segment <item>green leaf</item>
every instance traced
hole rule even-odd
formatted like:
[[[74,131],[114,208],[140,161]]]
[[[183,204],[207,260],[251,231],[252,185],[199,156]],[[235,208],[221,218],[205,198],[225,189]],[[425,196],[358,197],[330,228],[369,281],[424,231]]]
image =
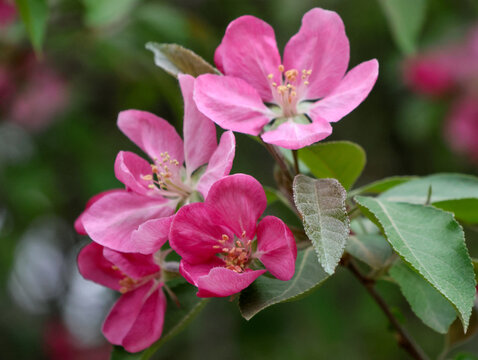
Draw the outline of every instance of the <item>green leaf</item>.
[[[387,265],[387,263],[393,253],[392,249],[384,237],[378,234],[355,234],[357,235],[350,236],[347,243],[346,250],[348,253],[375,269],[380,269]]]
[[[176,77],[180,74],[188,74],[196,77],[202,74],[209,73],[216,73],[215,69],[201,57],[190,50],[176,44],[161,44],[153,42],[148,42],[145,48],[153,52],[155,64],[170,74]]]
[[[345,206],[346,192],[336,179],[313,179],[304,175],[297,175],[294,180],[293,185],[294,201],[297,208],[302,217],[305,232],[311,241],[316,252],[320,263],[327,273],[333,274],[342,256],[349,233],[349,220],[347,215]]]
[[[140,360],[142,355],[142,353],[130,353],[125,350],[120,346],[113,346],[112,352],[111,352],[110,356],[110,360]]]
[[[454,356],[453,360],[478,360],[478,357],[472,354],[468,353],[460,353]]]
[[[407,300],[415,314],[428,326],[439,333],[446,334],[450,326],[456,318],[456,312],[452,305],[432,286],[413,270],[402,262],[397,262],[389,271],[390,276],[396,281],[400,288],[402,293]]]
[[[110,25],[122,19],[131,12],[138,0],[100,0],[102,1],[94,0],[82,0],[85,7],[85,23],[91,27],[101,27]]]
[[[474,268],[475,275],[475,279],[478,283],[478,259],[472,259],[473,266]]]
[[[409,181],[418,178],[414,176],[394,176],[376,181],[356,189],[355,189],[349,193],[349,197],[352,197],[356,195],[363,194],[379,194],[388,190],[396,186],[400,185]]]
[[[36,52],[41,54],[41,50],[47,25],[49,9],[46,0],[15,0],[16,6],[20,14],[22,20],[27,30],[31,42]]]
[[[316,256],[311,246],[305,250],[298,253],[296,264],[294,277],[289,281],[283,281],[265,276],[260,277],[246,289],[241,292],[239,303],[240,310],[242,315],[245,319],[249,320],[259,312],[272,305],[284,302],[297,300],[319,287],[329,276],[317,261]]]
[[[147,360],[166,342],[172,338],[185,328],[203,308],[209,300],[196,297],[197,289],[189,284],[181,284],[172,289],[178,299],[180,304],[179,308],[172,302],[168,300],[168,306],[165,317],[163,332],[160,339],[142,353],[141,360]]]
[[[335,142],[322,142],[315,145],[300,149],[298,155],[301,161],[303,161],[315,177],[320,178],[334,178],[338,180],[347,191],[361,174],[366,162],[366,156],[364,150],[358,145],[354,143],[346,141],[337,141]]]
[[[379,197],[391,201],[397,201],[418,204],[424,204],[427,200],[428,191],[431,186],[431,194],[430,203],[435,206],[444,210],[453,212],[458,219],[471,223],[478,223],[478,178],[473,176],[460,174],[445,174],[437,174],[417,179],[395,187],[381,194]]]
[[[444,296],[450,301],[457,311],[466,330],[475,296],[475,281],[472,264],[465,244],[463,230],[451,213],[445,212],[430,206],[393,202],[375,198],[356,196],[355,200],[361,208],[362,212],[381,227],[387,239],[397,253]]]
[[[423,25],[425,18],[426,7],[427,3],[426,0],[378,0],[388,20],[395,41],[403,53],[408,54],[412,53],[416,51],[417,39]]]

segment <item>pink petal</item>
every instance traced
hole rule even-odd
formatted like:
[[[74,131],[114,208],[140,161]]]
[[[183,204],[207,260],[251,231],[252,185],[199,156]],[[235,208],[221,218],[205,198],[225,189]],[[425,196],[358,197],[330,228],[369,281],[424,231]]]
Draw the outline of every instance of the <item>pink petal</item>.
[[[172,214],[174,210],[166,199],[148,197],[129,192],[124,191],[105,195],[91,206],[86,212],[82,221],[85,228],[89,236],[95,241],[102,245],[121,252],[142,252],[151,248],[151,243],[152,239],[145,239],[144,244],[144,250],[141,242],[135,241],[131,241],[132,234],[137,230],[141,230],[140,226],[149,220],[156,219],[168,216]]]
[[[150,295],[144,304],[135,322],[128,333],[123,340],[122,344],[125,349],[130,352],[137,352],[147,348],[157,341],[161,336],[163,328],[167,302],[166,298],[162,289],[158,289]]]
[[[223,178],[214,183],[211,188],[205,201],[206,204],[215,209],[226,225],[233,230],[237,237],[242,238],[244,230],[246,239],[253,239],[256,232],[256,225],[257,221],[267,206],[265,191],[259,182],[251,176],[243,174],[235,174]]]
[[[131,253],[124,253],[118,252],[104,247],[103,254],[104,258],[110,262],[115,265],[120,269],[122,273],[134,279],[140,279],[145,276],[156,273],[160,270],[159,266],[155,263],[152,255],[146,255]]]
[[[242,79],[249,83],[260,95],[263,101],[268,102],[272,101],[271,87],[267,76],[272,73],[277,79],[279,76],[278,68],[281,61],[275,38],[274,31],[271,26],[256,17],[250,16],[242,16],[230,23],[226,30],[225,35],[215,54],[215,61],[218,67],[225,75],[237,77]]]
[[[211,269],[217,267],[224,267],[225,263],[218,257],[214,256],[206,262],[193,265],[181,259],[179,270],[181,274],[187,281],[193,285],[197,286],[197,281],[199,277],[208,275]]]
[[[266,272],[266,270],[261,270],[247,271],[242,273],[238,273],[222,267],[218,267],[211,269],[208,275],[204,276],[198,278],[197,283],[198,290],[197,297],[226,297],[237,293],[246,288],[260,276]]]
[[[118,192],[122,192],[125,190],[119,189],[112,189],[114,190],[110,190],[102,192],[96,195],[89,199],[85,207],[85,209],[75,221],[74,226],[76,232],[81,235],[87,235],[85,228],[84,230],[83,222],[83,218],[86,211],[93,203],[100,199],[104,196],[111,193]]]
[[[183,123],[184,151],[187,174],[189,176],[191,173],[202,165],[208,162],[213,153],[217,147],[216,132],[214,123],[200,112],[197,108],[193,100],[193,92],[195,79],[189,75],[179,75],[178,77],[184,101],[184,119]]]
[[[208,194],[209,190],[213,183],[230,173],[235,155],[235,139],[234,134],[230,131],[223,133],[220,140],[219,145],[216,150],[212,155],[209,161],[209,163],[204,173],[199,180],[196,189],[206,198]]]
[[[319,117],[330,122],[336,122],[356,108],[368,95],[376,82],[378,75],[378,62],[374,59],[360,64],[349,71],[337,87],[327,96],[323,99],[316,102],[312,107],[309,112],[312,119]]]
[[[152,219],[145,222],[138,227],[138,230],[133,231],[131,238],[131,248],[134,249],[143,254],[152,254],[159,250],[168,240],[171,223],[175,215],[167,216],[157,219]],[[174,212],[172,208],[170,212]]]
[[[181,165],[184,161],[183,144],[182,140],[177,133],[174,127],[165,120],[149,112],[136,110],[127,110],[119,113],[118,120],[118,126],[123,133],[132,141],[154,160],[156,158],[161,160],[161,153],[168,152],[171,159],[176,159]]]
[[[118,271],[113,269],[113,264],[104,257],[103,252],[104,247],[94,242],[84,246],[78,255],[78,268],[80,273],[85,279],[90,280],[107,287],[119,291],[120,287],[119,282],[124,276]]]
[[[130,190],[139,194],[144,194],[151,192],[148,186],[150,182],[143,179],[143,176],[152,175],[151,165],[145,160],[132,152],[121,151],[118,154],[115,161],[115,176],[120,181]]]
[[[184,260],[192,264],[196,264],[207,261],[220,251],[213,247],[221,244],[217,241],[222,238],[223,233],[233,239],[234,237],[230,229],[221,224],[221,217],[212,209],[203,203],[194,203],[182,207],[177,213],[172,221],[170,233],[170,245]]]
[[[295,263],[297,255],[297,249],[293,234],[287,226],[279,218],[272,216],[266,216],[259,224],[257,230],[257,250],[256,255],[270,273],[277,278],[284,281],[290,280],[293,276],[295,271]]]
[[[330,135],[332,132],[332,126],[325,120],[318,118],[309,124],[300,124],[289,121],[282,124],[275,130],[268,131],[261,135],[264,142],[272,144],[289,149],[299,149],[305,147],[323,139]]]
[[[253,135],[258,135],[264,126],[275,116],[263,103],[257,91],[250,85],[242,79],[228,76],[221,76],[209,74],[205,74],[198,77],[195,82],[194,99],[199,110],[222,128]]]
[[[166,300],[161,289],[150,292],[155,283],[151,281],[142,286],[121,296],[110,311],[103,325],[103,333],[110,343],[124,346],[127,351],[136,352],[145,349],[160,337],[162,330],[163,323],[166,304]]]
[[[332,11],[325,10],[318,8],[314,8],[305,14],[302,20],[302,25],[298,33],[291,38],[285,47],[284,56],[284,63],[285,69],[296,69],[300,72],[303,70],[312,70],[309,80],[309,85],[305,88],[306,93],[304,95],[306,99],[316,99],[324,97],[332,91],[339,83],[343,77],[348,66],[349,56],[349,42],[345,32],[344,25],[339,15]]]

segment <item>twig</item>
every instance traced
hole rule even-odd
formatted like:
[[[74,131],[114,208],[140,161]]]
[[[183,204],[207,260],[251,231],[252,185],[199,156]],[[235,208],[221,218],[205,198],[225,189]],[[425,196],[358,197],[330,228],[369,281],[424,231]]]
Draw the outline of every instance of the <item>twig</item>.
[[[285,176],[292,182],[293,178],[293,176],[290,171],[289,167],[285,161],[285,160],[282,155],[277,151],[273,145],[266,143],[261,139],[262,142],[266,148],[273,157],[281,169]]]
[[[389,308],[388,305],[380,295],[374,288],[375,281],[363,275],[352,261],[350,258],[344,258],[341,263],[349,269],[352,273],[366,289],[382,310],[387,317],[397,333],[397,344],[410,354],[415,360],[428,360],[427,356],[419,346],[414,341],[397,320]]]
[[[300,174],[299,163],[298,158],[298,154],[297,150],[292,150],[293,157],[294,161],[294,170],[296,175]]]

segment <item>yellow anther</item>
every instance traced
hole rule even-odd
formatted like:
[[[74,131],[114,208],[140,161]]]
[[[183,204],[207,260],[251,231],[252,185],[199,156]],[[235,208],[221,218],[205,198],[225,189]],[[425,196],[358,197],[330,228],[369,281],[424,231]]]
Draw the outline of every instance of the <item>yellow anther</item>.
[[[281,72],[285,71],[284,70],[284,66],[281,64],[280,66],[279,64],[278,70]]]
[[[229,236],[225,234],[222,235],[222,240],[225,241],[229,240]]]
[[[119,291],[120,291],[121,294],[124,294],[129,290],[125,287],[121,287]]]
[[[285,74],[286,78],[290,81],[295,81],[296,78],[298,74],[298,71],[296,69],[292,69],[285,72]]]
[[[150,173],[149,175],[143,175],[142,178],[143,180],[150,181],[154,178],[153,177]]]
[[[297,95],[295,91],[292,91],[291,93],[291,97],[295,97]]]
[[[151,167],[153,173],[157,173],[158,171],[158,167],[157,166],[152,164]]]
[[[310,68],[307,72],[307,75],[311,75],[312,71]]]
[[[213,248],[216,249],[221,249],[221,246],[219,245],[214,245]]]
[[[155,187],[155,185],[153,184],[149,184],[148,187],[150,189],[154,189]]]
[[[304,81],[304,85],[309,85],[309,81]]]
[[[243,230],[242,235],[243,239],[246,235],[246,231],[244,230]]]
[[[276,87],[277,85],[276,81],[275,83],[274,81],[272,84],[273,87]]]
[[[286,91],[287,91],[287,87],[283,85],[281,85],[277,87],[278,92],[281,94]]]
[[[118,266],[114,265],[112,265],[111,268],[116,271],[119,270]]]
[[[227,248],[222,248],[222,252],[228,253],[229,251],[229,249]]]
[[[273,75],[274,76],[271,72],[270,75],[269,73],[267,77],[269,78],[267,79],[273,79]]]

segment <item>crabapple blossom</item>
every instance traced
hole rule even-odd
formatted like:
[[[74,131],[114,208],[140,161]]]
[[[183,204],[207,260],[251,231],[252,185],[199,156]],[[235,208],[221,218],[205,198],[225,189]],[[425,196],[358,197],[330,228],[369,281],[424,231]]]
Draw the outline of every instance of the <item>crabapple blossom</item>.
[[[290,39],[285,48],[282,61],[279,53],[272,27],[263,21],[252,16],[243,16],[230,23],[223,39],[216,51],[214,60],[218,68],[225,76],[206,74],[199,76],[195,84],[194,98],[199,110],[223,128],[253,135],[260,135],[264,142],[290,149],[298,149],[323,139],[332,133],[331,123],[339,120],[358,106],[369,94],[378,76],[378,63],[375,59],[362,63],[346,73],[349,61],[349,42],[340,16],[336,12],[315,8],[305,14],[299,32]]]
[[[184,143],[173,127],[167,121],[148,112],[133,110],[124,111],[119,114],[118,125],[122,132],[144,151],[152,159],[150,163],[134,153],[123,151],[118,154],[115,164],[115,176],[126,186],[126,190],[118,190],[107,193],[93,201],[76,223],[77,228],[82,229],[97,243],[115,250],[125,252],[154,253],[167,238],[171,220],[177,206],[191,201],[191,196],[197,191],[205,198],[213,182],[230,173],[235,152],[235,139],[232,132],[225,132],[217,145],[215,124],[198,111],[192,99],[194,79],[188,75],[181,75],[179,80],[184,99]]]
[[[108,341],[114,344],[123,346],[127,351],[136,352],[144,349],[160,338],[162,332],[166,307],[166,298],[162,289],[164,285],[157,255],[148,255],[129,253],[121,253],[92,242],[82,249],[78,257],[78,265],[80,273],[87,279],[120,292],[121,296],[112,307],[104,322],[102,330]]]
[[[267,216],[257,223],[267,204],[265,193],[259,182],[250,176],[242,174],[226,176],[212,186],[204,203],[189,204],[180,209],[172,222],[170,236],[170,245],[182,258],[180,265],[180,271],[187,281],[198,287],[197,297],[222,297],[232,295],[239,292],[248,286],[259,276],[267,271],[280,280],[290,280],[294,274],[297,251],[294,238],[289,228],[277,217]]]

